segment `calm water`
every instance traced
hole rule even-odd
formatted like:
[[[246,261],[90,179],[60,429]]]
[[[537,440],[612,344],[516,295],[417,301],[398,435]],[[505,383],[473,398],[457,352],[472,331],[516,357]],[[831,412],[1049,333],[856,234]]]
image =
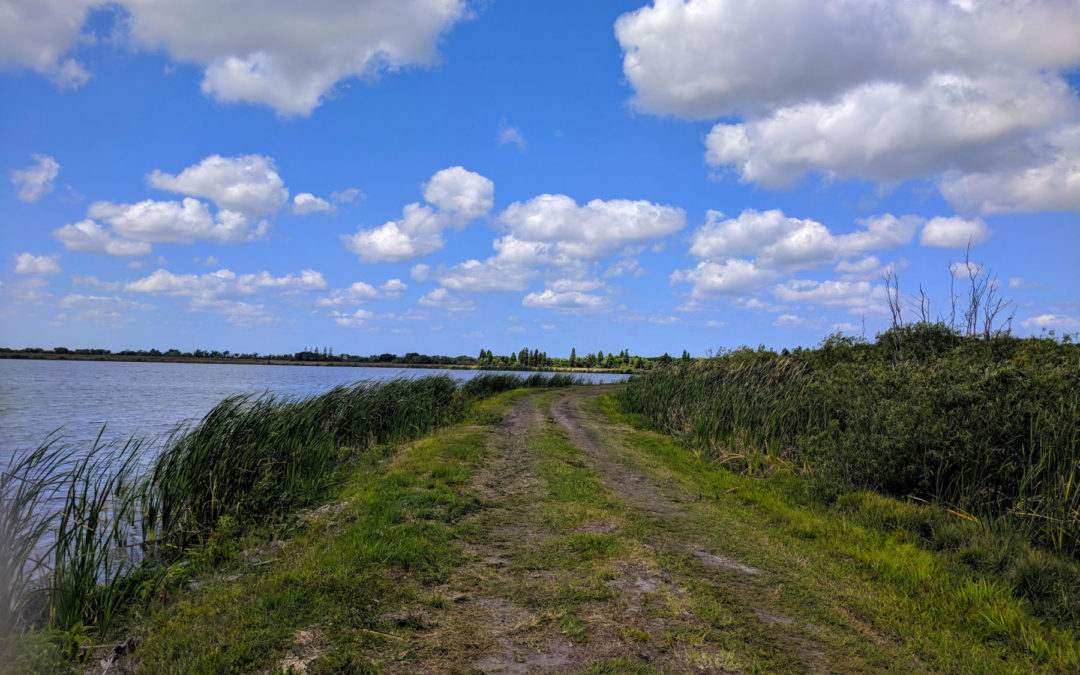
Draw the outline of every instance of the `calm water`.
[[[125,439],[133,434],[146,437],[160,437],[182,422],[196,421],[226,396],[242,393],[272,392],[301,397],[323,393],[337,385],[359,381],[446,374],[458,379],[469,379],[485,371],[346,367],[319,367],[213,364],[0,360],[0,467],[15,450],[36,447],[51,431],[61,428],[66,442],[90,443],[106,424],[105,439]],[[606,374],[582,374],[594,382],[622,381],[626,376]]]

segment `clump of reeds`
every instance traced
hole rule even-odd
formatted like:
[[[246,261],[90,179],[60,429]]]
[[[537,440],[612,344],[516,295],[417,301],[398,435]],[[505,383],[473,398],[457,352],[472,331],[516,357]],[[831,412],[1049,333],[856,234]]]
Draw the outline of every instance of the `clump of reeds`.
[[[620,396],[626,410],[646,416],[659,430],[682,435],[698,448],[719,459],[765,455],[805,466],[837,491],[868,488],[896,496],[917,496],[979,517],[1008,519],[1038,545],[1075,557],[1080,556],[1080,346],[1047,338],[977,337],[959,335],[942,326],[917,326],[905,330],[905,360],[897,360],[889,334],[872,343],[844,338],[829,339],[816,349],[785,354],[744,349],[711,359],[654,370],[631,382]]]
[[[0,477],[0,663],[15,638],[29,627],[45,627],[70,636],[104,633],[132,596],[134,575],[175,560],[187,550],[207,540],[225,516],[233,523],[254,524],[281,516],[316,499],[337,474],[350,455],[380,444],[415,437],[462,416],[471,400],[520,387],[558,387],[582,383],[571,376],[485,374],[460,385],[448,375],[339,386],[320,396],[299,399],[268,394],[233,396],[216,405],[196,426],[178,428],[170,435],[145,473],[139,470],[147,445],[134,437],[125,443],[101,443],[101,434],[89,449],[66,445],[54,434],[33,451],[13,455]]]

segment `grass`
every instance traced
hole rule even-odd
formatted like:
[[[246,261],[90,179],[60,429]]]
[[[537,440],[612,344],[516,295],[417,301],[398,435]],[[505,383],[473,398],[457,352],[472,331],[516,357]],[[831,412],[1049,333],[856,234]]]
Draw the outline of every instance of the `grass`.
[[[883,334],[873,343],[833,336],[816,349],[787,352],[742,349],[718,357],[649,372],[629,384],[619,398],[626,410],[644,416],[652,428],[681,437],[700,454],[750,474],[813,473],[825,498],[864,488],[890,496],[919,498],[973,519],[1005,521],[1038,546],[1075,559],[1080,558],[1080,345],[1048,338],[1021,339],[1003,335],[987,339],[961,336],[940,325],[915,324]],[[902,336],[905,356],[900,360],[893,344]]]
[[[1042,598],[1055,607],[1062,578],[1074,578],[1075,566],[1054,555],[1035,549],[1013,531],[991,532],[977,524],[924,504],[910,503],[867,492],[849,494],[830,505],[820,503],[802,477],[781,476],[765,479],[735,472],[703,456],[695,456],[683,442],[643,430],[649,420],[625,412],[614,397],[600,403],[610,419],[639,428],[623,440],[638,469],[678,485],[679,491],[700,496],[701,530],[721,535],[732,557],[783,578],[778,597],[792,617],[802,615],[822,628],[858,622],[897,637],[905,653],[916,658],[923,668],[951,672],[1073,672],[1080,667],[1080,637],[1075,619],[1052,620],[1019,587],[1043,579]],[[703,605],[719,615],[711,623],[727,626],[742,624],[746,618],[715,609],[733,604],[721,597]],[[935,537],[934,533],[959,523],[960,531]],[[967,560],[970,555],[986,563],[974,568]],[[873,654],[862,654],[869,662],[883,666]],[[1047,567],[1058,571],[1044,577]]]
[[[204,558],[212,566],[236,553],[225,541],[286,521],[292,512],[319,501],[341,480],[350,465],[384,444],[411,439],[464,417],[486,414],[477,400],[512,388],[575,385],[574,377],[480,375],[462,386],[447,376],[341,386],[317,397],[298,399],[269,395],[232,397],[215,406],[197,426],[177,430],[145,473],[138,471],[146,449],[137,438],[122,444],[95,443],[89,448],[65,446],[54,435],[32,452],[15,455],[0,480],[0,662],[48,658],[50,644],[62,655],[77,659],[87,654],[86,645],[104,639],[117,616],[139,601],[149,601],[186,575],[177,566]],[[425,508],[440,517],[455,518],[460,504],[439,502],[445,491],[435,490]],[[430,479],[440,485],[451,484],[463,469],[453,463],[437,466]],[[409,550],[378,552],[392,559],[411,560]],[[415,552],[421,561],[427,548]]]

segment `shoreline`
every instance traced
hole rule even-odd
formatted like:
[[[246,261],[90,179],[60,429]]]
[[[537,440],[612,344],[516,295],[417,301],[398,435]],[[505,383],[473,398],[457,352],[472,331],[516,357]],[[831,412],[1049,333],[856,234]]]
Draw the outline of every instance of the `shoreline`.
[[[112,354],[105,355],[72,354],[0,353],[0,359],[17,360],[86,361],[115,362],[180,363],[257,365],[337,367],[397,368],[458,370],[474,370],[500,372],[567,372],[627,375],[638,374],[647,371],[598,368],[569,367],[529,368],[486,368],[474,365],[450,364],[414,364],[370,362],[316,361],[301,361],[277,359],[260,359],[156,356],[122,355]]]

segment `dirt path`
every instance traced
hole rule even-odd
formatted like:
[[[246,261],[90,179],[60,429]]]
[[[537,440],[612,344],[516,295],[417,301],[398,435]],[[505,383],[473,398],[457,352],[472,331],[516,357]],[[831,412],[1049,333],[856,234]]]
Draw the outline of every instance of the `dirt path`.
[[[460,526],[466,561],[447,584],[424,591],[427,601],[413,613],[389,618],[400,626],[421,627],[387,670],[401,673],[700,672],[723,673],[765,669],[789,672],[836,672],[839,668],[828,663],[822,642],[830,632],[786,613],[777,602],[777,576],[734,557],[703,521],[711,515],[675,487],[634,462],[619,438],[630,432],[588,408],[591,399],[610,390],[599,387],[534,395],[519,402],[491,434],[491,456],[470,486],[487,507]]]

